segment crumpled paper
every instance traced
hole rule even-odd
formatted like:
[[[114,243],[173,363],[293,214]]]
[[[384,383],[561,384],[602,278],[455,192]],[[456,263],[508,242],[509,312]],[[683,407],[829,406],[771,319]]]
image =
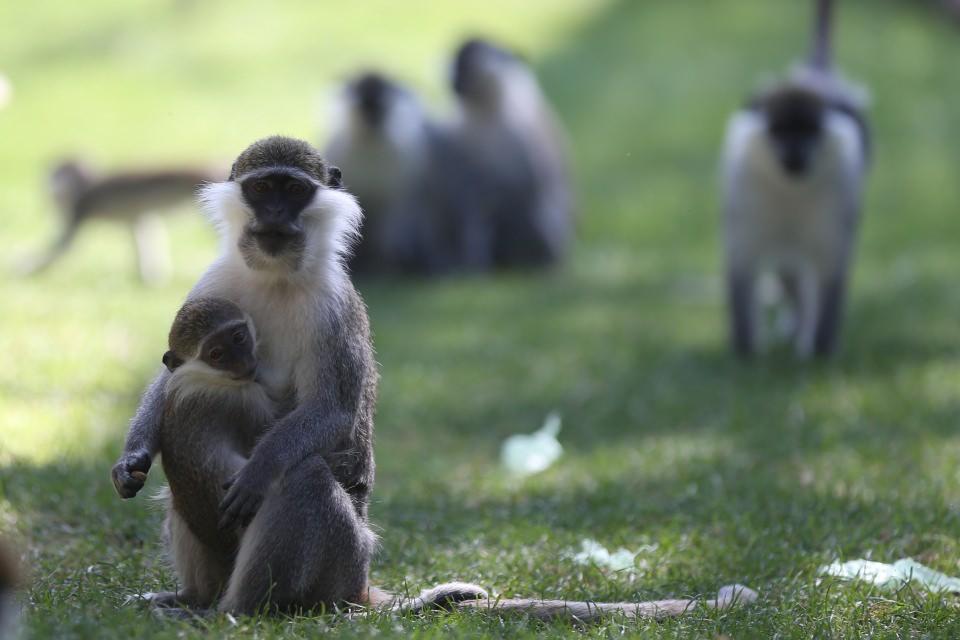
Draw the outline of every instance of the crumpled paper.
[[[952,577],[929,568],[910,558],[903,558],[891,564],[860,559],[843,562],[837,562],[823,566],[818,570],[821,574],[833,576],[846,580],[857,580],[871,583],[881,588],[890,590],[898,588],[907,582],[914,582],[933,592],[951,592],[960,593],[960,578]]]
[[[561,418],[556,412],[552,412],[546,418],[541,428],[532,434],[516,434],[508,437],[503,443],[501,449],[501,460],[503,465],[513,474],[517,476],[526,476],[538,473],[548,468],[561,456],[563,449],[557,438],[561,425]]]
[[[594,539],[582,539],[581,544],[581,551],[571,556],[573,560],[579,564],[600,566],[615,571],[622,571],[634,568],[636,556],[643,552],[655,550],[655,546],[646,545],[634,552],[622,547],[611,552]]]

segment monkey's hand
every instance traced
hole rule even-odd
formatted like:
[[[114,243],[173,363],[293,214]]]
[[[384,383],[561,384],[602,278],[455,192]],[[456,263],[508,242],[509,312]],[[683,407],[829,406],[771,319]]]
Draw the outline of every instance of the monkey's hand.
[[[255,515],[264,500],[267,487],[269,483],[265,480],[266,475],[259,472],[249,462],[229,480],[222,485],[227,492],[219,506],[221,518],[218,525],[220,529],[226,531],[241,526],[247,526]]]
[[[152,462],[149,452],[142,450],[130,452],[125,452],[114,466],[111,473],[114,486],[121,498],[126,499],[134,497],[144,485]]]

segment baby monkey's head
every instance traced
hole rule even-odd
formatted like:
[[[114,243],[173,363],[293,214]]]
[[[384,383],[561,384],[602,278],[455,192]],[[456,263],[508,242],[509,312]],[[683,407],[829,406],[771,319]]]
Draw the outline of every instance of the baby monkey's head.
[[[247,314],[229,300],[215,298],[199,298],[185,303],[178,312],[170,331],[168,341],[169,350],[163,355],[163,364],[172,372],[185,364],[239,381],[252,380],[256,372],[256,336],[252,322]]]

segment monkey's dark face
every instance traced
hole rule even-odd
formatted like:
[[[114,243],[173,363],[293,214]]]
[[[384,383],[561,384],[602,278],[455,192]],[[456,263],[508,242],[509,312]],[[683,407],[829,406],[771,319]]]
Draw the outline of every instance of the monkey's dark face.
[[[452,86],[455,93],[467,100],[484,98],[493,88],[498,80],[501,68],[517,61],[512,54],[481,39],[474,39],[466,42],[460,47],[455,56],[453,65]]]
[[[771,98],[766,109],[768,132],[771,144],[779,162],[786,173],[794,177],[800,177],[808,173],[813,162],[815,153],[821,139],[825,112],[825,108],[821,100],[815,95],[800,91],[784,93]]]
[[[302,249],[305,239],[305,233],[302,216],[303,211],[312,201],[318,188],[314,180],[304,173],[293,168],[278,167],[257,171],[244,177],[241,182],[242,195],[252,214],[245,232],[261,251],[271,256]]]
[[[227,325],[211,335],[204,340],[198,358],[212,368],[225,373],[234,380],[252,380],[256,372],[257,362],[255,351],[255,341],[245,321]]]
[[[90,181],[90,172],[79,161],[65,160],[54,167],[49,174],[48,182],[50,190],[54,198],[63,209],[68,209],[71,204]]]
[[[375,73],[368,73],[360,77],[353,82],[348,90],[355,109],[368,125],[372,127],[379,127],[384,121],[395,95],[397,88],[382,76]]]

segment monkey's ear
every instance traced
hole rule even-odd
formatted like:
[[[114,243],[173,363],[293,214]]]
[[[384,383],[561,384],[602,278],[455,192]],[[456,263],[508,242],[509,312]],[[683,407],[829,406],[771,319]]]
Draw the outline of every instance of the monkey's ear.
[[[342,172],[338,167],[330,165],[327,170],[328,178],[328,186],[332,188],[342,188]]]
[[[183,360],[179,359],[172,351],[168,351],[163,354],[162,361],[169,371],[172,372],[177,368],[183,364]]]

